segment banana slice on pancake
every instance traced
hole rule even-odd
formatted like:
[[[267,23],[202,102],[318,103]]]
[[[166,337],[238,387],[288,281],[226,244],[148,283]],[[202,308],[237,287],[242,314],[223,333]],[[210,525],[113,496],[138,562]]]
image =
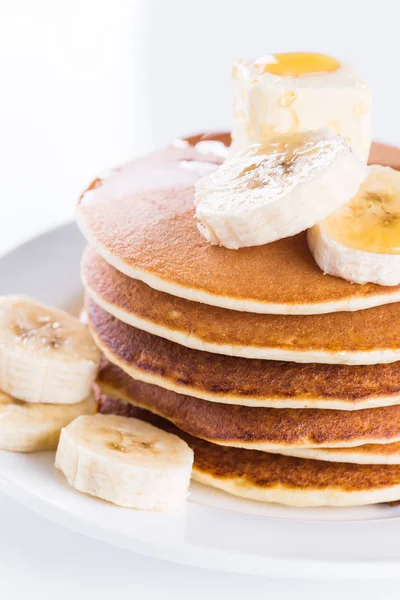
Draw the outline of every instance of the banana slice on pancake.
[[[80,402],[90,395],[92,385],[97,373],[101,356],[86,326],[76,318],[61,310],[48,307],[30,298],[19,296],[6,296],[0,298],[0,388],[15,398],[27,402],[58,404],[72,404]]]
[[[341,137],[327,130],[320,130],[285,134],[269,138],[261,144],[256,144],[228,159],[215,172],[197,182],[195,196],[196,212],[201,233],[211,243],[233,249],[242,247],[262,245],[285,237],[292,236],[316,224],[352,198],[368,173],[368,167],[350,148]]]
[[[359,284],[372,283],[388,286],[394,286],[400,284],[400,173],[388,167],[375,165],[370,168],[370,173],[350,203],[336,211],[326,219],[309,230],[308,235],[309,246],[317,263],[324,272]]]
[[[79,417],[62,430],[55,463],[64,474],[69,484],[80,491],[124,507],[162,511],[176,508],[183,504],[187,497],[193,461],[193,452],[185,441],[148,423],[139,420],[121,416],[96,414],[98,415]]]
[[[93,394],[83,401],[73,404],[51,404],[29,403],[18,400],[0,391],[0,449],[17,452],[32,452],[56,449],[62,427],[67,425],[80,415],[93,413],[94,407],[94,399]]]

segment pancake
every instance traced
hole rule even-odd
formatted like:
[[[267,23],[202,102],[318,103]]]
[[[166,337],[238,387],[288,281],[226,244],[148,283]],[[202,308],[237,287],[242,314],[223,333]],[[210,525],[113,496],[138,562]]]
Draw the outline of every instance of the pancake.
[[[400,465],[364,465],[339,463],[290,457],[268,453],[220,446],[189,436],[162,419],[138,408],[121,403],[116,399],[104,398],[99,401],[100,412],[125,415],[140,418],[180,436],[192,447],[194,454],[193,479],[207,485],[246,499],[303,507],[320,506],[354,506],[385,502],[394,502],[400,499]]]
[[[86,290],[96,303],[118,319],[135,327],[190,348],[231,356],[303,363],[346,364],[367,364],[388,363],[400,360],[400,303],[394,303],[361,311],[302,316],[294,315],[262,315],[224,309],[182,299],[157,291],[140,281],[128,277],[110,265],[91,249],[86,249],[82,264],[82,277]]]
[[[379,164],[385,166],[389,166],[397,170],[400,170],[400,148],[393,146],[387,145],[380,142],[373,142],[371,149],[368,163],[372,165],[373,164]]]
[[[140,159],[113,171],[108,177],[96,179],[82,196],[77,209],[78,224],[89,243],[112,265],[130,277],[144,282],[155,289],[190,300],[234,310],[274,314],[313,314],[347,310],[354,311],[400,300],[400,286],[386,287],[371,284],[359,285],[322,273],[309,251],[304,234],[258,247],[242,248],[236,251],[210,245],[199,232],[194,215],[194,184],[205,172],[198,163],[212,163],[216,166],[222,159],[216,156],[200,154],[190,143],[197,144],[200,136],[193,136],[184,147],[172,147]],[[392,151],[378,147],[374,154],[382,153],[386,162]],[[229,141],[217,134],[216,138]],[[399,151],[393,150],[396,158]]]
[[[118,320],[95,304],[92,300],[87,299],[86,310],[88,325],[98,347],[108,359],[134,378],[163,388],[209,401],[257,407],[356,410],[400,403],[400,362],[378,365],[356,366],[290,363],[286,362],[255,360],[219,355],[193,350],[132,327]]]
[[[400,442],[386,444],[368,444],[355,447],[329,449],[327,448],[293,449],[280,451],[282,454],[310,459],[338,462],[364,464],[378,464],[387,465],[391,464],[400,465]]]
[[[184,395],[133,379],[118,367],[106,361],[100,370],[97,382],[104,394],[111,396],[117,396],[122,400],[140,407],[160,416],[191,435],[220,445],[245,448],[269,452],[292,448],[336,448],[351,447],[367,444],[384,444],[400,441],[400,406],[395,406],[355,411],[319,410],[307,409],[280,409],[251,407],[214,403]]]

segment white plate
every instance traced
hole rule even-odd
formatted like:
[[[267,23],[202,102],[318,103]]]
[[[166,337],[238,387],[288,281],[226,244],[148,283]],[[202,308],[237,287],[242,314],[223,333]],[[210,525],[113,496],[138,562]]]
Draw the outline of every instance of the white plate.
[[[107,543],[148,555],[172,561],[227,571],[266,575],[272,577],[323,579],[328,578],[353,578],[400,577],[400,507],[374,506],[356,509],[295,509],[244,501],[199,485],[192,485],[190,498],[185,511],[168,515],[141,512],[120,508],[78,493],[68,486],[62,475],[53,467],[53,453],[24,455],[0,452],[0,489],[20,502],[53,521]],[[60,307],[77,309],[80,303],[79,261],[84,244],[75,226],[71,224],[50,232],[22,246],[0,260],[0,293],[24,293]]]

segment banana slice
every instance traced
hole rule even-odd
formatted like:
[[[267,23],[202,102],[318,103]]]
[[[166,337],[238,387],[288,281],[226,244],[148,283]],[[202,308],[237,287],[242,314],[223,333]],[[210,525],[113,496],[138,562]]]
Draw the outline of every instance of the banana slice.
[[[87,328],[76,318],[61,310],[48,307],[26,297],[6,296],[0,298],[0,388],[15,398],[29,402],[57,404],[73,404],[81,401],[89,396],[92,384],[96,376],[100,360],[100,352],[95,345]]]
[[[64,474],[69,484],[80,491],[124,507],[151,510],[167,510],[180,506],[187,498],[193,460],[193,452],[185,442],[176,436],[137,419],[119,416],[97,414],[92,416],[83,416],[78,418],[62,430],[55,463]]]
[[[195,195],[196,215],[200,222],[199,229],[208,241],[232,249],[265,244],[286,237],[294,235],[310,227],[326,217],[354,196],[363,180],[368,175],[368,168],[341,138],[328,130],[321,130],[286,134],[269,138],[261,144],[256,144],[226,160],[217,170],[197,183]]]
[[[0,391],[0,449],[18,452],[31,452],[56,449],[62,427],[66,426],[77,417],[84,414],[92,414],[94,410],[94,397],[92,396],[78,403],[61,405],[57,404],[50,404],[28,403],[17,400]]]
[[[336,211],[326,219],[308,231],[308,244],[317,263],[324,272],[360,284],[371,282],[385,286],[392,286],[400,284],[400,173],[388,167],[375,165],[370,168],[370,173],[350,203]]]

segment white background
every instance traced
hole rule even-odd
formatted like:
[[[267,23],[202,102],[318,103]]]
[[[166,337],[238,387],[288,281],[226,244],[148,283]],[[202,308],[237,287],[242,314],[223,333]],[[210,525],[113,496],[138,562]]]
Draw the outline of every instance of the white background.
[[[232,61],[240,57],[253,57],[273,51],[314,50],[351,60],[374,91],[374,137],[400,144],[399,29],[399,3],[386,0],[236,0],[0,0],[0,253],[48,227],[72,218],[76,198],[87,183],[99,172],[164,143],[174,137],[201,129],[222,129],[230,126],[230,69]],[[241,576],[216,574],[161,563],[104,546],[53,525],[0,497],[0,596],[6,600],[32,598],[109,598],[141,591],[146,597],[219,598],[223,592],[236,599],[252,594],[282,598],[296,597],[353,598],[398,598],[397,586],[386,583],[331,584],[279,583]]]
[[[230,80],[231,63],[239,57],[251,57],[275,51],[310,49],[325,52],[353,62],[374,91],[375,111],[374,136],[390,141],[400,140],[399,97],[399,7],[395,0],[41,0],[0,0],[0,221],[3,225],[0,238],[0,251],[47,226],[72,218],[76,199],[83,188],[97,173],[166,142],[175,136],[201,129],[229,128],[231,95]]]

